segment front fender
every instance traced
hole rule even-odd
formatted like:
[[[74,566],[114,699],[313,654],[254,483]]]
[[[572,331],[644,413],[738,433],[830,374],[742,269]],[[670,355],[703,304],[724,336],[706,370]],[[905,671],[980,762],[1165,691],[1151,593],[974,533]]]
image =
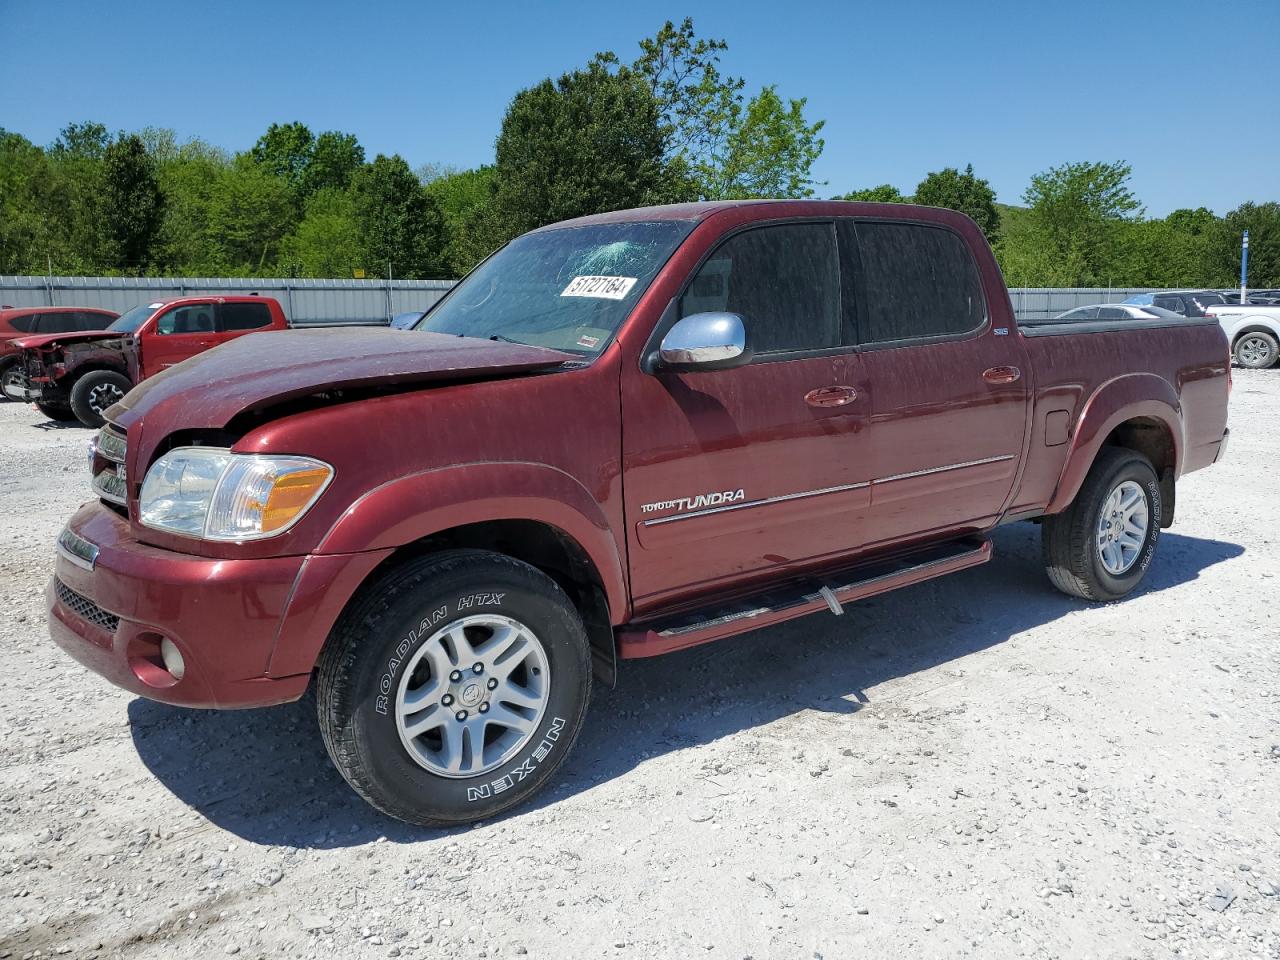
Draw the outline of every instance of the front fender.
[[[1150,418],[1165,425],[1171,438],[1174,452],[1174,477],[1181,475],[1185,444],[1181,407],[1177,393],[1167,381],[1153,374],[1138,373],[1121,376],[1100,386],[1085,404],[1073,429],[1073,445],[1062,470],[1054,495],[1045,511],[1048,515],[1061,512],[1073,501],[1105,440],[1118,425],[1135,418]]]
[[[395,479],[365,494],[345,511],[316,548],[316,554],[345,554],[392,549],[457,526],[495,520],[530,520],[553,526],[575,541],[589,557],[600,576],[611,610],[616,618],[629,610],[622,564],[614,535],[601,506],[579,481],[552,466],[530,462],[491,462],[443,467]]]

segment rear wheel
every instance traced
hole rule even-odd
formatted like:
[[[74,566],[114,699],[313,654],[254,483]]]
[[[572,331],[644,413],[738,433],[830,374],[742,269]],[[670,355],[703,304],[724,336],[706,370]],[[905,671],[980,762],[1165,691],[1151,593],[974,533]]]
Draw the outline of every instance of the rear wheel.
[[[556,583],[536,569],[511,558],[482,551],[451,551],[414,560],[390,572],[353,604],[335,628],[318,664],[316,691],[320,727],[331,758],[348,783],[373,806],[394,817],[419,825],[449,825],[494,816],[525,800],[548,781],[568,753],[579,732],[590,696],[591,674],[589,643],[577,611]]]
[[[1243,335],[1236,341],[1234,352],[1237,362],[1243,367],[1253,369],[1266,369],[1274,365],[1280,355],[1280,346],[1274,336],[1262,331],[1252,331]]]
[[[1157,474],[1145,456],[1129,449],[1110,447],[1102,450],[1071,506],[1061,514],[1045,518],[1042,527],[1042,555],[1052,584],[1067,594],[1091,600],[1116,600],[1132,592],[1142,579],[1152,559],[1159,535],[1161,496]]]
[[[105,411],[124,397],[132,387],[130,380],[119,372],[107,370],[94,370],[83,375],[73,386],[70,395],[71,409],[83,424],[90,427],[99,427],[103,425]]]

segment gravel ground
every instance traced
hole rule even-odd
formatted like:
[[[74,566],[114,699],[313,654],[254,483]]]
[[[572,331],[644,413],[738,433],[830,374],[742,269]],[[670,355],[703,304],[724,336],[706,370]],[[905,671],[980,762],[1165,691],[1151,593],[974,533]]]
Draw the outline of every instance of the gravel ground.
[[[532,806],[476,828],[437,833],[408,828],[365,807],[330,767],[312,718],[300,705],[240,713],[189,712],[132,698],[74,664],[46,640],[41,602],[57,530],[87,492],[85,430],[48,424],[31,407],[0,402],[0,619],[5,660],[0,687],[0,958],[43,957],[655,957],[1280,957],[1280,623],[1273,613],[1280,576],[1276,467],[1280,464],[1280,371],[1236,371],[1229,459],[1180,485],[1177,525],[1165,535],[1142,591],[1122,604],[1090,605],[1055,593],[1038,565],[1038,529],[1025,523],[998,531],[991,564],[853,606],[842,619],[822,615],[668,657],[625,665],[617,690],[598,693],[583,738],[553,787]]]

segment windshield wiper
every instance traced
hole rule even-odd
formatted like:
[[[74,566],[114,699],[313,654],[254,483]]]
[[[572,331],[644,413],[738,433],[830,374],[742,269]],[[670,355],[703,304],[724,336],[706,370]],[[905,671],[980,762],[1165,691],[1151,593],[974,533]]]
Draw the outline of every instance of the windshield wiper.
[[[492,334],[487,338],[492,341],[500,341],[515,344],[528,345],[521,341],[516,340],[500,334]]]

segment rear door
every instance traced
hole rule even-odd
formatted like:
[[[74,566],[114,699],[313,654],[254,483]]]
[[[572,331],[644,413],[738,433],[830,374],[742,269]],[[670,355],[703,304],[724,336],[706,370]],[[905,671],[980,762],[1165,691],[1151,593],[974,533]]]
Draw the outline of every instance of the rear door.
[[[266,302],[225,302],[217,305],[215,317],[216,325],[215,335],[213,339],[215,344],[224,342],[252,332],[270,327],[272,322],[271,310]]]
[[[965,239],[942,225],[878,220],[841,223],[843,246],[853,259],[849,267],[857,279],[858,338],[870,404],[869,439],[874,461],[868,541],[881,544],[986,526],[1001,512],[1015,481],[1027,421],[1028,371],[1026,357],[1016,330],[992,326],[977,265]]]
[[[151,320],[144,328],[141,345],[142,377],[149,377],[211,347],[215,341],[215,302],[209,301],[172,307]]]
[[[675,310],[680,316],[724,310],[742,315],[755,356],[749,366],[684,374],[625,372],[622,382],[624,489],[632,594],[637,612],[730,584],[736,587],[754,575],[767,577],[856,547],[858,523],[869,501],[864,461],[859,458],[865,409],[856,399],[836,406],[825,402],[831,391],[857,380],[856,357],[845,356],[840,313],[840,281],[833,223],[811,221],[752,226],[729,236],[710,252],[686,285]]]

